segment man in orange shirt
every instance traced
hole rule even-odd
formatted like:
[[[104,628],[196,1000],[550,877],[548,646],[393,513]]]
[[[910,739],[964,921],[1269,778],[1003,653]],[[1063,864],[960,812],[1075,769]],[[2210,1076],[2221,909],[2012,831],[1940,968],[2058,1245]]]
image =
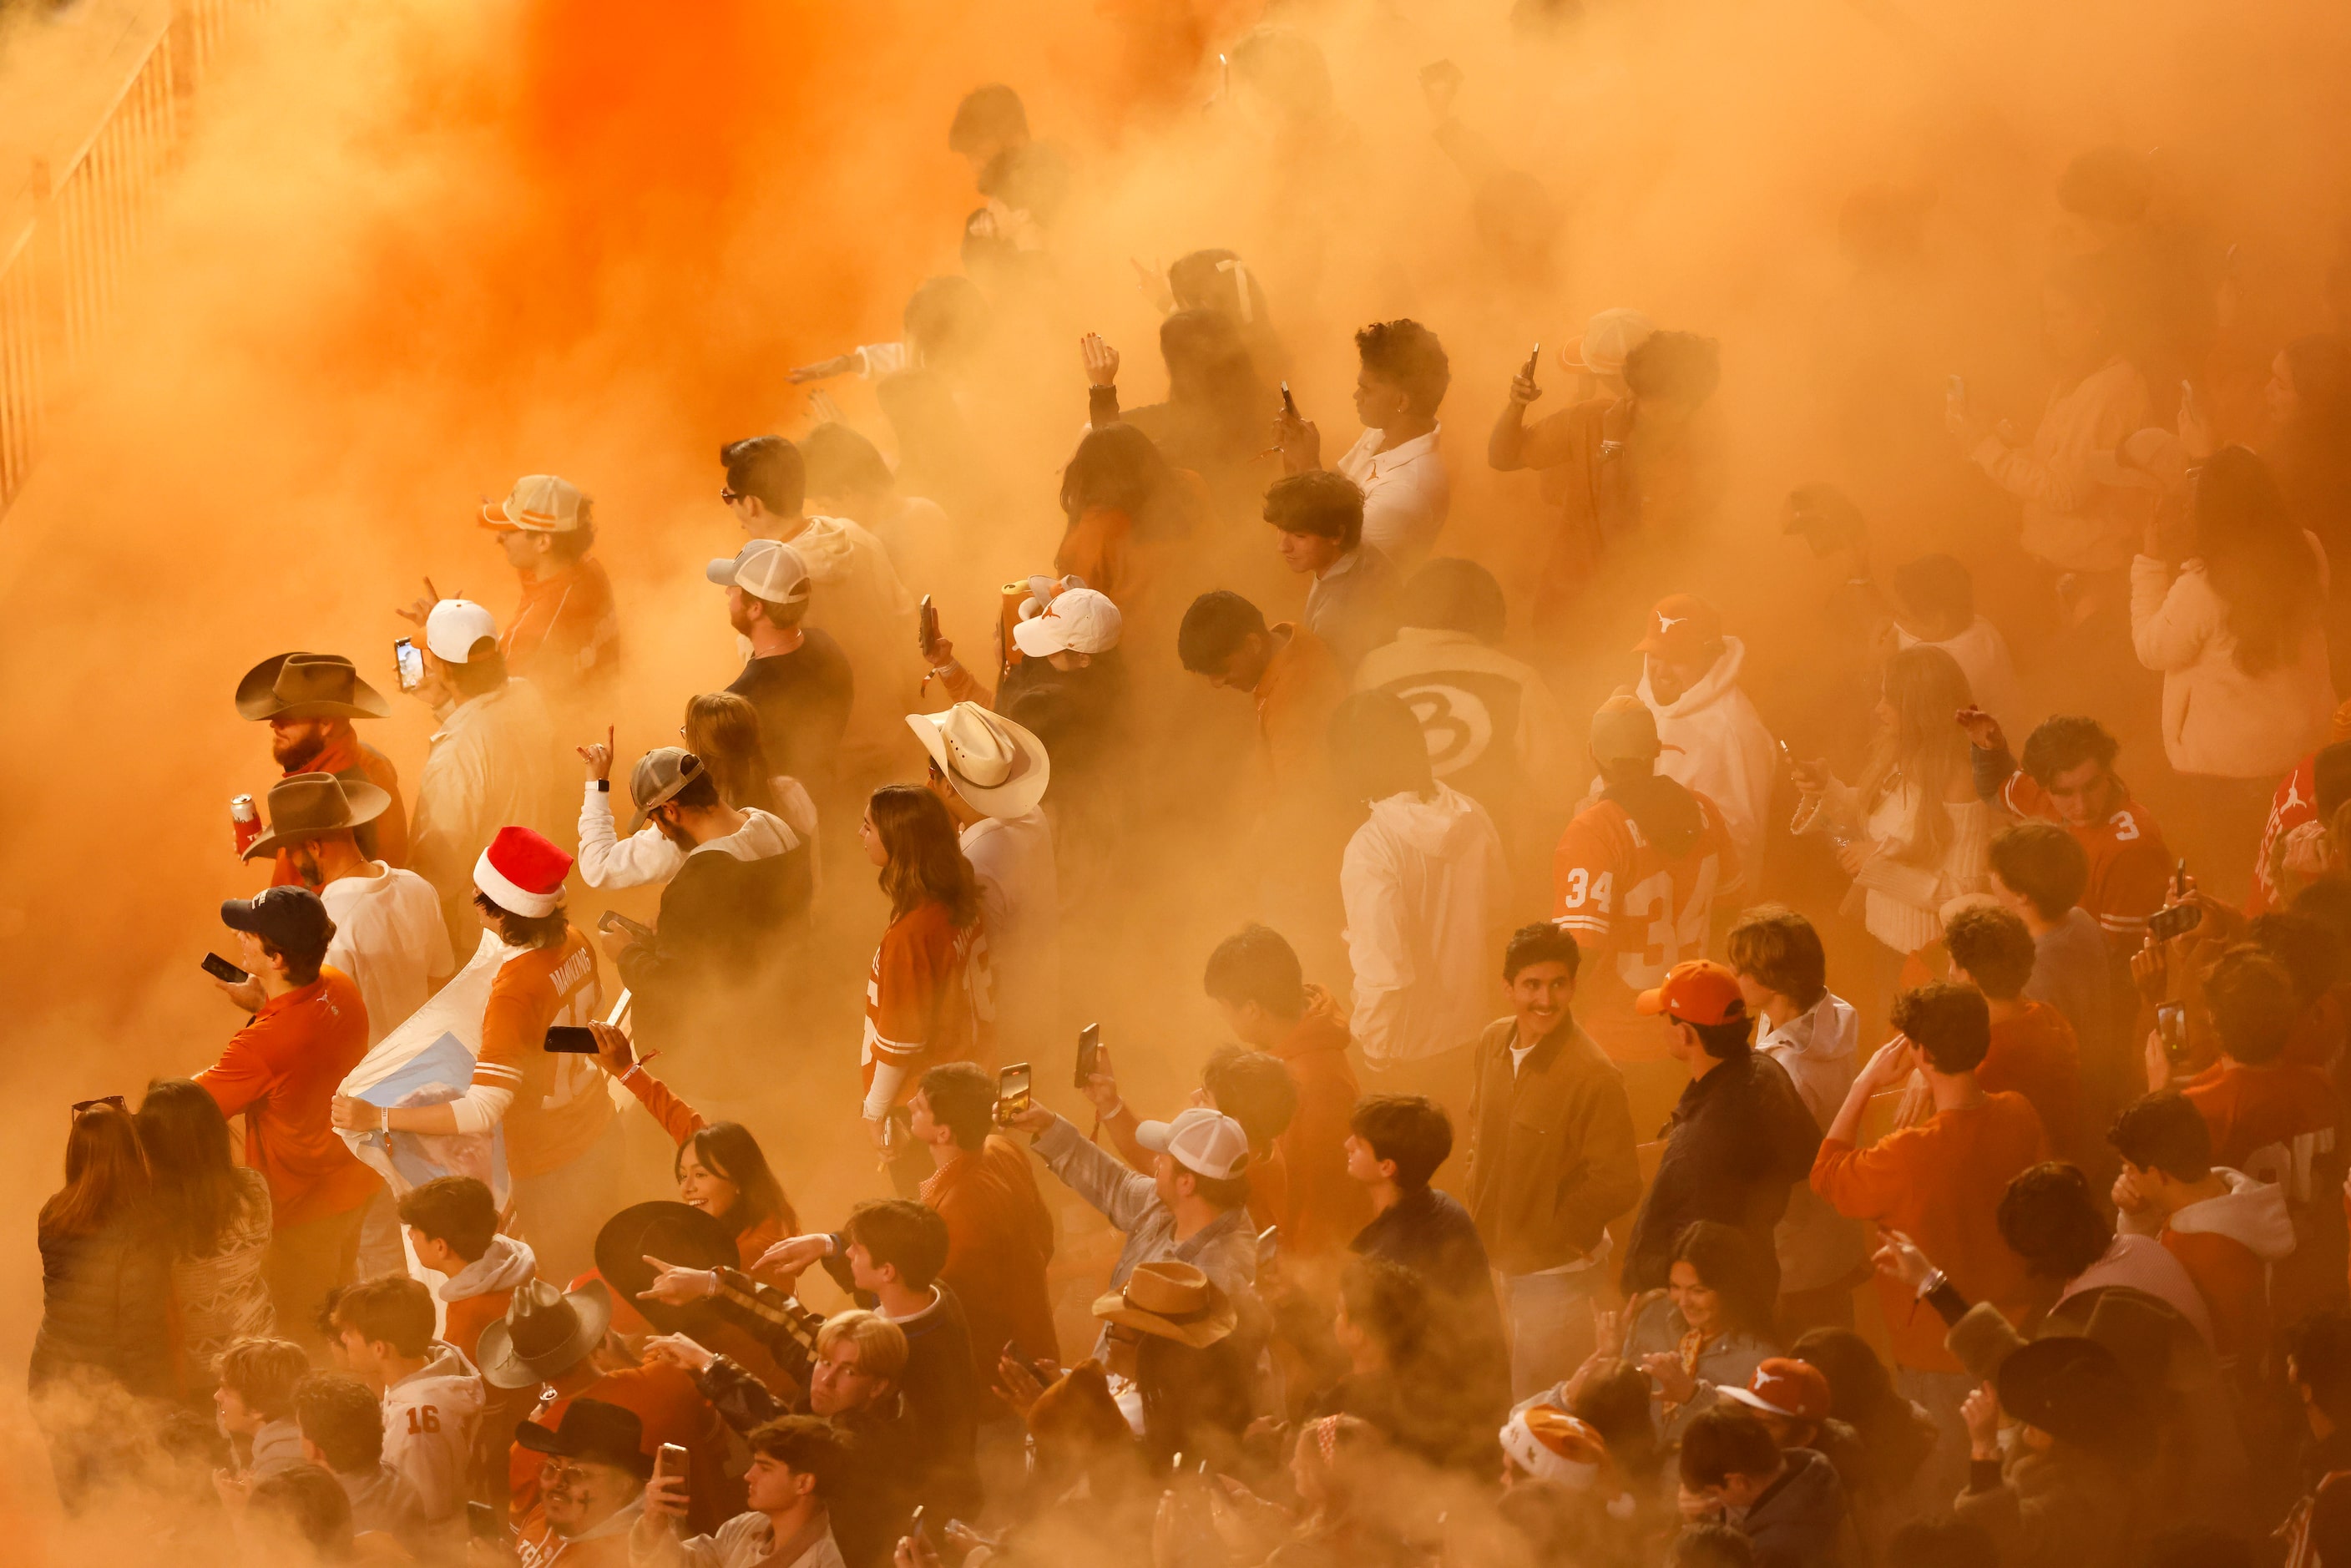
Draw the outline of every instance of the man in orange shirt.
[[[351,726],[354,718],[381,718],[389,713],[388,702],[358,676],[350,661],[342,655],[298,653],[272,656],[247,672],[239,681],[235,702],[240,717],[270,725],[272,757],[287,778],[303,772],[330,772],[348,785],[369,784],[383,789],[392,798],[381,814],[354,828],[354,839],[363,855],[398,868],[407,865],[407,821],[393,765],[381,752],[360,742]],[[287,849],[277,854],[273,883],[292,885],[301,882]]]
[[[2146,1055],[2148,1091],[2155,1093],[2176,1086],[2203,1116],[2210,1129],[2213,1161],[2230,1169],[2242,1169],[2256,1152],[2273,1145],[2286,1146],[2333,1131],[2340,1121],[2339,1104],[2325,1071],[2279,1061],[2302,1009],[2286,969],[2261,947],[2241,944],[2224,951],[2204,979],[2203,993],[2222,1056],[2215,1065],[2175,1086],[2174,1069],[2157,1040],[2150,1036]]]
[[[513,1205],[544,1275],[562,1280],[592,1267],[594,1235],[619,1205],[618,1133],[613,1108],[593,1053],[548,1052],[543,1047],[550,1026],[585,1026],[600,1016],[601,995],[595,949],[566,919],[561,891],[573,860],[553,843],[528,828],[504,826],[475,864],[475,906],[479,924],[512,949],[493,979],[485,1011],[475,1075],[466,1092],[453,1102],[389,1109],[342,1096],[333,1107],[337,1125],[364,1132],[379,1128],[423,1134],[481,1133],[502,1124]]]
[[[2022,993],[2032,972],[2036,951],[2032,936],[2019,915],[2000,907],[1976,906],[1962,910],[1945,924],[1945,942],[1950,955],[1953,980],[1971,987],[1985,998],[1991,1023],[1991,1044],[1975,1074],[1980,1087],[1989,1092],[2015,1091],[2030,1101],[2040,1116],[2056,1157],[2088,1169],[2095,1154],[2084,1108],[2084,1086],[2077,1043],[2070,1022],[2051,1004],[2025,998]]]
[[[1275,1216],[1281,1256],[1298,1260],[1335,1254],[1370,1221],[1374,1211],[1367,1190],[1347,1174],[1346,1145],[1360,1089],[1348,1055],[1350,1034],[1345,1015],[1323,988],[1304,982],[1299,956],[1278,931],[1252,925],[1219,944],[1208,959],[1203,986],[1236,1039],[1250,1049],[1282,1061],[1296,1092],[1296,1110],[1275,1142],[1285,1167],[1286,1197]]]
[[[225,900],[220,912],[248,978],[235,984],[214,981],[227,997],[254,1014],[214,1064],[194,1075],[228,1116],[246,1115],[246,1164],[263,1172],[269,1186],[275,1229],[265,1270],[281,1333],[319,1345],[316,1311],[330,1290],[353,1277],[364,1209],[381,1186],[378,1176],[357,1159],[331,1125],[329,1109],[338,1085],[367,1052],[368,1029],[363,999],[351,978],[321,964],[335,928],[318,895],[301,887],[273,886],[251,900]]]
[[[1009,1345],[1029,1360],[1058,1364],[1059,1351],[1047,1277],[1053,1249],[1054,1221],[1043,1203],[1027,1152],[995,1132],[996,1083],[987,1071],[972,1062],[952,1062],[928,1068],[909,1104],[911,1137],[927,1150],[934,1173],[921,1184],[919,1198],[946,1223],[947,1254],[937,1277],[962,1302],[974,1357],[985,1383],[992,1382],[998,1356]]]
[[[1840,1213],[1907,1236],[1938,1265],[1939,1275],[1972,1301],[1990,1301],[2016,1322],[2031,1304],[2026,1265],[2000,1234],[1997,1218],[2001,1200],[2014,1176],[2048,1157],[2047,1137],[2031,1103],[2021,1093],[1984,1092],[1974,1075],[1991,1046],[1991,1023],[1985,998],[1963,986],[1938,981],[1898,995],[1892,1019],[1900,1033],[1866,1062],[1823,1140],[1812,1174],[1812,1186]],[[1944,1322],[1917,1293],[1882,1273],[1877,1281],[1901,1391],[1930,1414],[1940,1435],[1927,1495],[1955,1493],[1964,1479],[1969,1443],[1959,1407],[1977,1385],[1944,1343]],[[1936,1110],[1928,1120],[1860,1148],[1861,1127],[1874,1095],[1903,1085],[1914,1071],[1924,1075]]]
[[[588,558],[594,540],[591,500],[559,476],[531,476],[518,479],[505,502],[485,503],[479,511],[481,527],[496,531],[506,557],[521,580],[521,600],[497,644],[510,674],[530,678],[556,713],[581,715],[602,705],[611,689],[618,660],[618,623],[609,579],[601,562]]]
[[[1178,654],[1186,669],[1207,679],[1211,686],[1249,694],[1255,705],[1260,739],[1276,793],[1295,799],[1316,789],[1328,773],[1330,719],[1348,689],[1345,676],[1330,647],[1303,626],[1284,622],[1269,626],[1257,606],[1235,592],[1221,590],[1200,596],[1186,613],[1178,635]]]
[[[2108,1136],[2123,1161],[2112,1191],[2123,1233],[2156,1234],[2194,1281],[2211,1314],[2214,1351],[2242,1393],[2255,1389],[2270,1343],[2269,1269],[2293,1253],[2296,1238],[2282,1188],[2213,1164],[2210,1132],[2201,1115],[2182,1095],[2166,1092],[2148,1095],[2121,1113]]]

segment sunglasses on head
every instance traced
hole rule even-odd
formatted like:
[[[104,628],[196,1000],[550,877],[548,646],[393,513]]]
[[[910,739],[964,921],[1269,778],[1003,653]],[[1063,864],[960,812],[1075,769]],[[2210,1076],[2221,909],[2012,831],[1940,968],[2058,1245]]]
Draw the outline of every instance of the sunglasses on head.
[[[744,493],[737,492],[724,486],[718,495],[723,504],[731,506],[746,498]]]
[[[123,1095],[116,1094],[74,1103],[71,1108],[72,1115],[78,1117],[100,1106],[110,1106],[116,1110],[128,1112],[127,1101]]]

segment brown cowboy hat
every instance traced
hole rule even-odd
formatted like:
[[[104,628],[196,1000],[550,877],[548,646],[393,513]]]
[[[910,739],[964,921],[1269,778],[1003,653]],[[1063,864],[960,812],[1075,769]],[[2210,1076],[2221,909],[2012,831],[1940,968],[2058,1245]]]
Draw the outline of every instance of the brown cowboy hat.
[[[1122,1289],[1098,1298],[1092,1308],[1094,1316],[1146,1333],[1204,1349],[1229,1335],[1237,1323],[1237,1312],[1228,1296],[1195,1265],[1171,1260],[1153,1260],[1137,1265]]]
[[[351,662],[341,655],[293,652],[263,661],[240,678],[235,694],[235,708],[245,719],[343,717],[384,717],[391,712],[388,701],[359,677]]]
[[[611,1301],[605,1286],[600,1281],[566,1293],[546,1280],[534,1279],[515,1289],[506,1318],[486,1325],[479,1338],[476,1363],[485,1380],[494,1387],[523,1389],[559,1375],[582,1361],[602,1342],[611,1320]]]
[[[350,829],[374,820],[391,806],[390,793],[371,782],[346,782],[331,773],[307,772],[287,776],[271,787],[266,799],[267,831],[243,852],[246,862],[271,855],[294,842],[330,831]]]

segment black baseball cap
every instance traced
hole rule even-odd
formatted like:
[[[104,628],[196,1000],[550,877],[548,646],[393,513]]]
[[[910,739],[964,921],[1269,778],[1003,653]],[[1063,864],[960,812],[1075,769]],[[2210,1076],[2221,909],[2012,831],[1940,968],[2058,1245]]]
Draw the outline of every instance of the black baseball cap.
[[[250,899],[225,899],[221,905],[221,919],[230,928],[255,935],[277,951],[297,955],[324,954],[335,928],[319,896],[305,887],[277,884]]]

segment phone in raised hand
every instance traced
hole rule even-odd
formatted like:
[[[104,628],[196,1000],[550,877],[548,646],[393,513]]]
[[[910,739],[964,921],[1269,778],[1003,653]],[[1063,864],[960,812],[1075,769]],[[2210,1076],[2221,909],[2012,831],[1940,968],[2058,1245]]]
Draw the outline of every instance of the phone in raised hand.
[[[409,637],[395,639],[393,645],[398,686],[403,693],[417,690],[425,675],[425,667],[422,653]]]
[[[1280,383],[1283,412],[1286,416],[1294,419],[1299,417],[1299,411],[1292,396],[1290,383],[1285,380]]]
[[[1009,1064],[999,1071],[998,1092],[995,1113],[998,1124],[1008,1124],[1028,1111],[1032,1105],[1030,1068],[1027,1062]]]
[[[925,594],[920,600],[918,614],[918,650],[925,660],[935,659],[934,650],[939,641],[939,620],[930,594]]]
[[[1522,376],[1531,382],[1534,380],[1538,367],[1541,345],[1538,340],[1532,347],[1528,359],[1521,371]]]
[[[1101,1030],[1099,1023],[1090,1023],[1082,1028],[1080,1033],[1074,1082],[1074,1087],[1081,1091],[1090,1087],[1092,1078],[1100,1072]]]

